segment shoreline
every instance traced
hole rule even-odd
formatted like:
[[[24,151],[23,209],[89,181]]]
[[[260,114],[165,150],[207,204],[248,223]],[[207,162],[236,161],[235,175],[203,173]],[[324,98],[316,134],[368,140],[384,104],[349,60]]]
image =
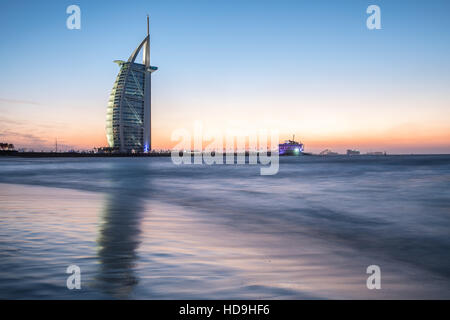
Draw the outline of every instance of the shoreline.
[[[170,157],[172,153],[168,152],[155,152],[146,154],[130,153],[117,153],[113,154],[101,153],[91,153],[69,152],[57,152],[59,153],[51,152],[29,152],[7,151],[0,151],[0,157],[10,157],[33,158],[48,158],[71,157],[125,157]]]
[[[70,152],[29,152],[7,151],[0,151],[0,157],[29,158],[101,158],[130,157],[171,157],[171,152],[162,152],[140,153],[92,153]],[[311,156],[331,158],[336,157],[349,157],[347,158],[369,157],[403,156],[449,156],[450,153],[434,154],[397,154],[375,155],[371,154],[349,155],[344,154],[330,155],[324,155],[308,153],[304,153],[300,155],[280,155],[280,157],[296,157]],[[249,152],[245,152],[245,156],[249,156]],[[272,152],[268,152],[267,155],[270,156]],[[195,153],[191,153],[191,157],[195,155]],[[234,153],[234,156],[238,156],[238,153]],[[180,156],[183,155],[181,151]]]

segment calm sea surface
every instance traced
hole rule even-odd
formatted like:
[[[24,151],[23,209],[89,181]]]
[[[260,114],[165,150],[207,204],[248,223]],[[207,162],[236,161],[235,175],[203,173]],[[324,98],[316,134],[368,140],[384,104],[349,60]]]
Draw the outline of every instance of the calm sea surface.
[[[146,299],[235,299],[420,298],[450,298],[450,156],[313,157],[281,158],[279,174],[272,176],[259,176],[259,166],[239,165],[205,166],[174,166],[169,158],[94,158],[36,159],[0,158],[0,299],[91,299],[95,298]],[[367,290],[366,267],[377,264],[381,269],[381,290]],[[81,268],[81,290],[68,290],[66,268],[73,263]]]

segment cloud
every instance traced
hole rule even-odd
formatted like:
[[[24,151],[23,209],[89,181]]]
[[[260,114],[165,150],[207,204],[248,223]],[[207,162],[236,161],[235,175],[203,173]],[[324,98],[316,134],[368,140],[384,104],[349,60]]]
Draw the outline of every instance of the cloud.
[[[12,139],[16,141],[20,141],[20,144],[24,144],[35,145],[43,146],[48,144],[48,141],[34,134],[17,132],[11,130],[5,129],[7,130],[2,130],[0,133],[0,137],[8,139]]]
[[[33,101],[26,100],[8,99],[4,98],[0,98],[0,103],[18,104],[35,105],[40,106],[38,105],[42,105],[40,103]]]
[[[10,143],[14,144],[16,149],[23,148],[39,151],[41,150],[46,151],[55,150],[55,140],[41,137],[35,134],[27,132],[20,132],[16,130],[6,129],[0,129],[0,142]],[[70,150],[77,149],[77,147],[71,144],[67,144],[66,140],[58,139],[58,150]]]
[[[43,150],[49,148],[51,144],[48,140],[39,136],[37,130],[30,132],[30,128],[28,127],[26,122],[18,120],[14,120],[4,117],[0,117],[0,119],[2,126],[0,129],[0,139],[3,142],[10,143],[14,144],[16,148],[21,147]]]
[[[55,137],[59,137],[57,131],[64,128],[67,128],[67,124],[61,123],[33,123],[28,120],[18,119],[11,117],[0,115],[0,142],[12,143],[17,148],[25,148],[39,151],[42,150],[47,151],[55,149]],[[58,150],[67,150],[76,149],[79,148],[64,139],[58,138]]]

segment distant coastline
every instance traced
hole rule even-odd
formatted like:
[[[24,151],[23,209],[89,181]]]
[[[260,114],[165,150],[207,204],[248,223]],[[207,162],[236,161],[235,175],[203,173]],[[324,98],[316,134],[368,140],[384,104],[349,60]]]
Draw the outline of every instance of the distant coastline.
[[[171,157],[171,151],[158,151],[146,153],[101,153],[79,152],[20,152],[15,150],[13,151],[0,151],[0,156],[9,157],[37,158],[45,158],[52,157],[50,158],[71,157],[97,157],[101,158],[110,157]],[[195,156],[196,152],[191,152],[191,156]],[[249,152],[245,152],[245,156],[249,156]],[[184,152],[180,152],[180,156],[182,156]],[[238,155],[238,153],[234,153],[234,157]],[[303,155],[310,155],[312,154],[306,153]],[[266,154],[271,155],[270,151]],[[214,155],[214,151],[212,154]]]
[[[79,152],[42,152],[44,151],[36,152],[21,152],[14,150],[9,151],[0,151],[0,157],[29,158],[65,158],[69,157],[78,158],[100,158],[123,157],[171,157],[171,151],[158,151],[146,153],[101,153]],[[309,153],[302,153],[302,155],[280,155],[280,157],[301,157],[305,156],[330,157],[347,157],[351,158],[368,157],[403,156],[445,156],[450,155],[450,153],[434,154],[385,154],[381,155],[377,154],[362,154],[358,155],[336,154],[325,155]],[[191,156],[195,156],[195,152],[191,152]],[[249,152],[245,152],[245,156],[249,156]],[[270,151],[266,154],[271,155]],[[233,154],[237,156],[238,152]],[[181,151],[179,155],[183,155]]]
[[[7,157],[12,157],[35,158],[46,158],[50,157],[54,158],[67,157],[97,157],[101,158],[108,157],[170,157],[171,153],[169,152],[162,152],[140,153],[100,153],[78,152],[29,152],[7,151],[0,151],[0,156]]]

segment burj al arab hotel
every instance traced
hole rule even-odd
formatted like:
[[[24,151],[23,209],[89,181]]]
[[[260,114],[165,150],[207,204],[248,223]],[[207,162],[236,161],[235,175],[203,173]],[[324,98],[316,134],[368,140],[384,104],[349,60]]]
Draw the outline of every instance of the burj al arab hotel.
[[[120,66],[120,70],[118,74],[109,98],[106,120],[106,130],[107,140],[110,147],[121,152],[127,153],[134,152],[139,153],[151,151],[151,74],[158,68],[150,65],[150,48],[149,19],[147,15],[147,35],[145,38],[134,51],[126,62],[119,60],[113,61]],[[143,51],[143,64],[136,63],[135,60],[142,49]]]

